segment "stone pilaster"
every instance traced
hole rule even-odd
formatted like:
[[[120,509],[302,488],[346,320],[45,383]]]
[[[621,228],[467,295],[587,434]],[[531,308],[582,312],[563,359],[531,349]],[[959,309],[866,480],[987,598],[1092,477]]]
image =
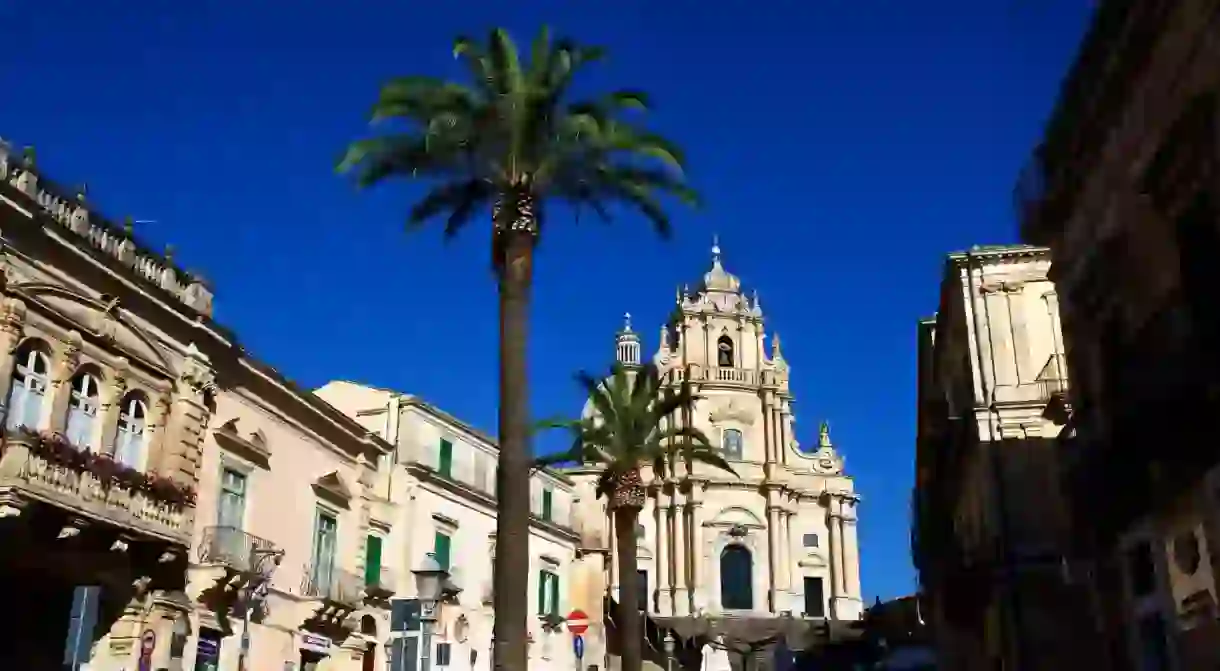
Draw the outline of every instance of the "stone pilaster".
[[[180,482],[194,486],[197,481],[197,471],[201,458],[203,440],[210,416],[206,398],[215,391],[214,375],[207,357],[192,344],[184,355],[174,387],[170,408],[170,415],[161,463],[160,472]]]
[[[51,402],[50,416],[48,426],[51,432],[62,432],[66,429],[67,413],[71,397],[71,380],[78,366],[81,343],[81,334],[74,330],[69,333],[67,339],[57,350],[53,358],[51,386],[48,392]]]
[[[700,483],[694,482],[690,488],[691,503],[691,529],[692,543],[691,548],[692,604],[693,612],[697,613],[708,607],[708,589],[706,576],[706,562],[708,561],[704,527],[705,513],[701,500],[702,492]]]
[[[669,547],[671,540],[671,531],[669,522],[670,514],[670,498],[663,486],[658,486],[655,491],[655,503],[654,507],[656,539],[655,546],[655,604],[656,612],[663,615],[669,615],[672,611],[672,591],[669,576],[670,557]]]
[[[101,405],[99,409],[99,418],[101,422],[101,441],[98,451],[115,456],[119,416],[122,411],[122,401],[127,389],[127,359],[121,359],[113,374],[101,399]]]
[[[7,406],[15,361],[14,356],[23,336],[26,307],[23,301],[15,298],[4,298],[0,304],[0,364],[0,419],[7,420]]]
[[[674,588],[673,607],[675,616],[688,615],[690,611],[690,596],[687,579],[688,571],[688,559],[691,555],[686,532],[686,520],[687,514],[686,495],[675,487],[674,494],[673,514],[674,540]]]
[[[828,509],[829,552],[831,568],[831,597],[834,601],[843,594],[842,535],[841,524],[840,502],[837,494],[830,494],[827,504]]]
[[[768,568],[769,587],[768,611],[773,613],[778,612],[780,604],[780,592],[779,573],[781,569],[780,564],[780,508],[776,502],[777,492],[773,489],[768,489],[766,495],[768,500],[766,512],[767,516]]]

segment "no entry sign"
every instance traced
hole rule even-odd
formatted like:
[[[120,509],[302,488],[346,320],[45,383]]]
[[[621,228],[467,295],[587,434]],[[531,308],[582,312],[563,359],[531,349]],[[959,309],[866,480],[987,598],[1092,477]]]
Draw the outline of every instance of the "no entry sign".
[[[582,635],[587,631],[589,622],[587,614],[583,611],[579,609],[575,609],[566,616],[566,625],[569,632],[574,635],[578,636]]]

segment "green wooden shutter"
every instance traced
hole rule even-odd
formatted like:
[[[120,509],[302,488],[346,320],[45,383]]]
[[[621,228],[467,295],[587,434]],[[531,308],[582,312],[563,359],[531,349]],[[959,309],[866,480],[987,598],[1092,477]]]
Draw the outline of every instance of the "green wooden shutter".
[[[546,613],[547,576],[547,571],[539,571],[538,578],[538,598],[537,613],[541,615]]]
[[[541,516],[544,521],[551,521],[552,517],[553,499],[553,491],[550,489],[543,489],[542,496]]]
[[[559,578],[558,574],[550,574],[550,614],[554,616],[559,616]]]
[[[450,569],[450,562],[451,538],[447,535],[437,531],[435,536],[434,551],[434,556],[436,561],[440,567],[446,570]]]
[[[365,571],[365,582],[366,586],[380,586],[380,577],[382,546],[382,538],[374,535],[369,535],[367,538]]]
[[[451,477],[453,456],[453,444],[448,440],[441,438],[439,452],[439,459],[438,470],[440,474],[446,477]]]

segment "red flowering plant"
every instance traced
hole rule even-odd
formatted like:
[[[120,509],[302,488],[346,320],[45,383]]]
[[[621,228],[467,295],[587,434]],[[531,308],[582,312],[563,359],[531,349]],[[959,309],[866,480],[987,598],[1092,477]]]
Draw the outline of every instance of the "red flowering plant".
[[[116,461],[111,455],[79,449],[60,433],[38,432],[23,426],[9,432],[8,437],[19,437],[28,442],[32,453],[51,464],[79,473],[89,472],[106,489],[113,487],[133,493],[141,493],[158,502],[171,507],[181,508],[195,503],[196,495],[194,489],[166,477],[139,471]]]

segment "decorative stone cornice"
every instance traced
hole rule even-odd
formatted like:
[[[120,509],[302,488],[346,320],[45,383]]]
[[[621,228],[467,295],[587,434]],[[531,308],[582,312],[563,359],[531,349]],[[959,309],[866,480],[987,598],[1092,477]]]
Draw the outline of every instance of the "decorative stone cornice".
[[[0,138],[0,182],[7,182],[36,203],[40,210],[66,232],[70,233],[84,246],[116,260],[135,276],[171,294],[190,309],[211,317],[213,293],[202,279],[176,267],[168,256],[155,253],[138,244],[131,232],[115,225],[89,209],[84,198],[83,188],[74,196],[67,196],[52,183],[38,174],[32,154],[28,152],[24,158],[13,156],[9,144]]]

